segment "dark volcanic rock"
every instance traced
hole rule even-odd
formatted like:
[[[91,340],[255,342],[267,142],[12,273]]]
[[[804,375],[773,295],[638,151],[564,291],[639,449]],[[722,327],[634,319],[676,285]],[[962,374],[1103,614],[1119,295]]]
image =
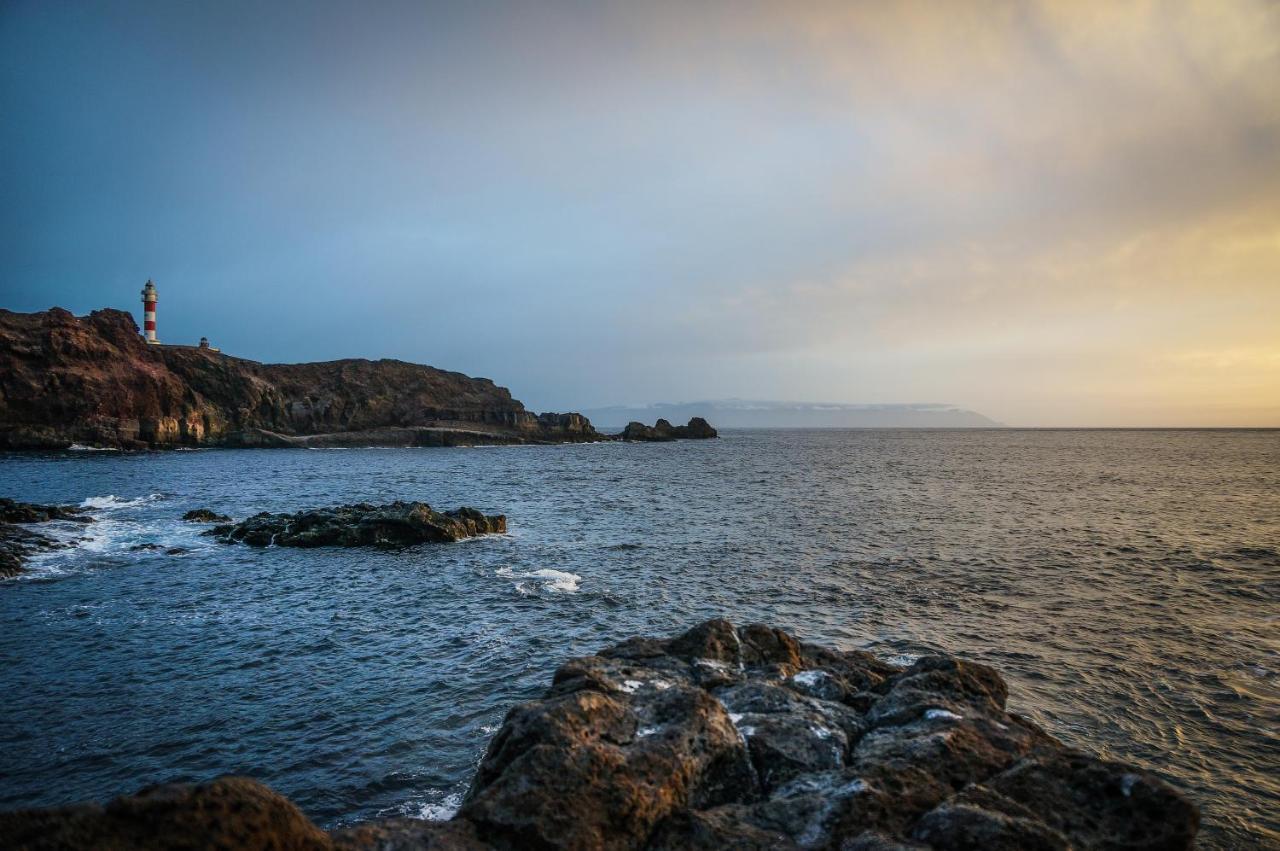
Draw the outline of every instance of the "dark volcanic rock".
[[[189,522],[210,523],[225,523],[230,522],[232,518],[228,516],[219,514],[204,508],[190,510],[184,514],[182,520]]]
[[[318,836],[287,802],[247,780],[226,780],[203,786],[118,800],[107,806],[23,812],[0,817],[0,834],[31,848],[187,847],[224,841],[240,847],[371,849],[719,849],[840,849],[844,851],[1014,851],[1018,849],[1191,849],[1200,822],[1197,807],[1150,772],[1069,749],[1006,708],[1007,685],[992,668],[947,657],[926,657],[905,670],[861,652],[837,652],[797,641],[780,630],[710,621],[670,640],[637,638],[562,665],[544,697],[514,707],[491,742],[457,816],[444,823],[397,818],[358,825]]]
[[[683,439],[706,439],[718,437],[718,432],[702,417],[692,417],[686,426],[673,426],[665,419],[658,419],[653,427],[646,426],[642,423],[632,421],[617,438],[626,441],[662,442]]]
[[[298,547],[350,546],[400,547],[429,542],[453,542],[469,537],[506,531],[505,515],[487,516],[474,509],[463,507],[454,511],[439,512],[422,502],[395,502],[379,506],[364,503],[311,510],[290,514],[260,513],[239,523],[218,526],[204,533],[229,542],[265,547],[271,545]]]
[[[257,782],[241,778],[225,778],[194,786],[176,784],[149,788],[134,796],[117,798],[104,806],[85,804],[56,809],[0,813],[0,843],[6,848],[40,851],[59,849],[91,849],[109,851],[215,848],[256,849],[275,851],[319,851],[333,847],[330,838],[312,824],[290,801]]]
[[[1,449],[63,449],[74,443],[128,449],[182,445],[239,447],[467,445],[491,443],[559,443],[601,439],[587,419],[577,414],[534,414],[491,380],[399,361],[351,359],[307,364],[262,364],[195,347],[146,345],[130,313],[106,308],[78,318],[60,307],[37,313],[0,312],[0,430]]]
[[[18,502],[8,498],[0,498],[0,522],[11,523],[39,523],[55,520],[67,520],[85,523],[92,522],[92,517],[85,514],[83,508],[67,505],[48,505]]]
[[[62,548],[69,546],[40,533],[15,524],[41,523],[56,520],[67,520],[80,523],[91,523],[93,518],[85,515],[80,507],[25,503],[6,498],[0,498],[0,579],[13,577],[25,571],[25,563],[28,557],[37,552]]]
[[[62,545],[46,536],[19,526],[7,523],[0,523],[0,579],[14,577],[24,572],[27,558],[38,551],[56,548]]]
[[[515,707],[494,738],[455,821],[473,826],[476,837],[497,847],[616,848],[824,847],[901,848],[1191,848],[1199,813],[1182,795],[1146,771],[1069,750],[1033,724],[1004,710],[1008,687],[994,669],[948,657],[927,657],[902,670],[860,652],[842,653],[800,643],[784,632],[757,625],[739,628],[713,620],[671,640],[635,639],[560,667],[545,698]]]

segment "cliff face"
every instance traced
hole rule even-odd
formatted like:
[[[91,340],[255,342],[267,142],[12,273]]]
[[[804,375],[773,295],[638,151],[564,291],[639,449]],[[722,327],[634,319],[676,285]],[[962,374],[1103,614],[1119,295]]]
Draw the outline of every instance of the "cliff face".
[[[0,449],[54,449],[76,443],[122,448],[165,446],[428,445],[581,441],[599,439],[588,420],[577,414],[533,414],[493,381],[394,360],[373,361],[353,359],[309,364],[264,364],[194,348],[145,345],[130,313],[106,308],[81,318],[55,307],[48,311],[26,314],[0,310]]]

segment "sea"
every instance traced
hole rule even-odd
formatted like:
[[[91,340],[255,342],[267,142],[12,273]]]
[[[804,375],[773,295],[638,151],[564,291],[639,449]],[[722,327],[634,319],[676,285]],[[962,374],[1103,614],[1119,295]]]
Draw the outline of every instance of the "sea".
[[[1280,848],[1280,432],[1271,430],[999,430],[743,430],[708,441],[465,448],[120,452],[87,451],[0,456],[0,496],[84,506],[98,522],[44,527],[75,546],[36,557],[25,577],[0,583],[0,810],[104,799],[158,782],[203,780],[229,773],[255,777],[287,795],[323,827],[386,816],[447,817],[456,809],[487,743],[512,705],[540,695],[559,663],[636,634],[670,636],[710,616],[777,625],[804,639],[844,649],[866,649],[902,664],[938,650],[996,666],[1011,684],[1010,705],[1071,745],[1148,768],[1190,794],[1203,808],[1202,848]],[[233,515],[390,500],[422,500],[444,510],[465,505],[508,516],[509,534],[402,550],[253,548],[217,543],[180,516],[198,506]]]

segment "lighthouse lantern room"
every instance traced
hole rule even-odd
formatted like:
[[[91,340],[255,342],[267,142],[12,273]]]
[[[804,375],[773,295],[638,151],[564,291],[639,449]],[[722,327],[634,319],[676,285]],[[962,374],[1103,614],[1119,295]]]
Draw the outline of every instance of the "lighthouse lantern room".
[[[156,333],[156,312],[157,290],[152,281],[148,279],[141,293],[144,310],[144,334],[147,344],[159,344]]]

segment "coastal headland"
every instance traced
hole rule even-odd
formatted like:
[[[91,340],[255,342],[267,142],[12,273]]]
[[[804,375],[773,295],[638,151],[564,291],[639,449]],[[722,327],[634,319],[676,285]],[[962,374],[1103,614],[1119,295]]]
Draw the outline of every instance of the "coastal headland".
[[[81,317],[57,307],[31,314],[0,310],[0,450],[58,450],[80,445],[100,448],[422,446],[591,442],[610,439],[659,440],[716,436],[704,420],[686,427],[647,429],[639,424],[626,436],[598,433],[588,419],[577,413],[534,413],[491,380],[400,361],[352,359],[300,364],[264,364],[200,347],[147,345],[130,313],[106,308]]]
[[[671,639],[636,638],[561,665],[543,697],[514,706],[491,741],[457,813],[446,822],[394,817],[323,832],[287,799],[249,778],[223,778],[202,784],[153,787],[109,803],[0,813],[0,832],[16,849],[79,849],[203,847],[334,849],[838,848],[865,851],[924,851],[928,849],[1192,849],[1201,819],[1197,805],[1148,771],[1069,748],[1006,706],[1008,686],[993,668],[948,656],[927,656],[901,667],[860,651],[842,652],[806,643],[772,627],[711,620]]]

